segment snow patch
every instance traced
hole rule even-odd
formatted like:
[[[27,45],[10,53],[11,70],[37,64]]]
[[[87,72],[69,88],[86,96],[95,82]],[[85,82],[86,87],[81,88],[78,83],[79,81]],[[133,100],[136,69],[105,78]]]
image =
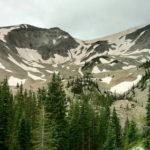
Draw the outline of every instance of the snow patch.
[[[9,55],[8,59],[18,66],[24,70],[29,71],[35,72],[39,72],[40,71],[36,68],[31,67],[27,66],[22,63],[18,63],[9,53]]]
[[[110,63],[110,62],[113,60],[109,61],[103,58],[100,58],[101,63],[106,64]]]
[[[54,57],[56,58],[51,58],[54,63],[59,64],[65,63],[65,62],[70,60],[70,57],[64,57],[60,55],[56,54],[54,54]]]
[[[110,66],[115,66],[117,64],[115,63],[111,63]]]
[[[55,73],[56,74],[60,73],[58,72],[60,71],[54,71],[46,70],[48,73],[53,74]]]
[[[121,68],[124,70],[128,70],[129,69],[136,68],[136,66],[131,65],[129,66],[125,66]]]
[[[55,46],[56,42],[56,39],[53,39],[53,43]]]
[[[95,67],[93,68],[92,73],[96,74],[101,72],[97,66],[93,66]]]
[[[65,68],[69,70],[71,68],[68,66]]]
[[[126,62],[122,62],[127,65],[130,63]]]
[[[0,40],[3,40],[1,41],[6,42],[5,37],[8,33],[9,32],[10,32],[15,29],[20,28],[16,26],[15,27],[5,28],[1,28],[0,31]]]
[[[93,68],[92,73],[95,74],[101,73],[104,72],[109,72],[109,70],[105,69],[101,70],[103,71],[99,70],[100,69],[96,66],[94,67]]]
[[[43,79],[40,77],[34,75],[29,72],[28,71],[28,75],[31,79],[36,80],[41,80],[45,81],[47,80]]]
[[[146,58],[142,58],[141,62],[144,63],[148,60]]]
[[[66,38],[67,40],[68,36],[63,36],[65,40]]]
[[[55,68],[57,68],[59,66],[56,64],[51,65]]]
[[[46,70],[48,73],[53,74],[55,72],[48,70]]]
[[[1,69],[5,69],[5,68],[0,62],[0,67]]]
[[[17,84],[21,85],[19,84],[24,84],[26,80],[27,79],[22,79],[16,78],[12,76],[8,79],[8,82],[9,86],[16,86]]]
[[[32,61],[23,60],[24,63],[32,67],[39,68],[46,68],[44,66],[36,62],[32,62],[34,61],[30,62]]]
[[[109,70],[105,69],[104,69],[100,72],[109,72]]]
[[[43,78],[46,76],[44,74],[40,76]]]
[[[110,84],[110,83],[112,79],[112,77],[106,77],[101,79],[102,81],[103,82],[109,84]]]
[[[140,75],[138,75],[136,80],[132,81],[125,81],[118,84],[111,88],[110,91],[114,93],[122,94],[126,92],[130,89],[131,89],[133,85],[135,85],[141,80],[142,76]]]
[[[80,67],[78,71],[82,77],[83,75],[84,77],[84,75],[81,70],[82,67]]]

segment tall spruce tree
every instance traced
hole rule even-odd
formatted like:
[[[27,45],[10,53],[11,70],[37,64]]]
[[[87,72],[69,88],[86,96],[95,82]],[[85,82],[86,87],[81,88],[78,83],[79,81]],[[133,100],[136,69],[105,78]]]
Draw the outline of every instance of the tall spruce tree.
[[[7,150],[11,144],[12,140],[11,133],[12,135],[13,123],[13,97],[10,91],[7,80],[6,78],[1,84],[0,82],[0,149],[5,150]]]
[[[110,115],[110,110],[109,105],[105,105],[107,106],[105,108],[101,110],[100,115],[99,122],[100,126],[99,124],[98,138],[99,148],[102,149],[103,149],[103,146],[106,140],[107,136],[107,132],[109,123]]]
[[[21,150],[30,150],[31,148],[31,144],[30,146],[31,142],[31,133],[29,121],[26,119],[24,113],[19,123],[18,134],[17,136],[18,144]]]
[[[146,119],[147,125],[150,129],[150,86],[149,89],[148,97],[146,111],[147,109]]]
[[[83,97],[81,104],[80,118],[81,132],[81,149],[84,150],[91,149],[92,143],[92,139],[91,134],[92,134],[91,130],[92,132],[92,126],[93,128],[92,124],[93,120],[93,113],[92,113],[93,111],[90,105],[89,104],[87,99],[86,98],[88,97]]]
[[[66,117],[66,104],[67,102],[65,92],[64,92],[62,84],[61,79],[59,76],[59,75],[54,74],[51,81],[48,86],[48,90],[46,100],[46,110],[48,114],[49,118],[50,130],[50,143],[51,149],[62,150],[67,150],[68,148],[68,127]]]
[[[112,117],[112,124],[115,130],[116,140],[116,145],[119,149],[122,145],[122,137],[121,130],[120,121],[117,115],[115,107],[113,110]]]
[[[71,112],[69,113],[70,115],[69,131],[69,140],[70,146],[69,144],[69,149],[75,150],[79,150],[81,146],[81,130],[80,117],[80,113],[81,111],[79,102],[78,101],[74,103],[71,110],[70,110]]]
[[[137,128],[136,124],[132,119],[129,124],[129,126],[126,137],[126,144],[129,144],[136,141],[138,138]]]
[[[111,117],[109,124],[108,130],[107,131],[107,135],[103,150],[116,150],[117,148],[117,147],[116,143],[117,145],[116,140],[116,133],[113,123],[113,122]]]
[[[147,149],[150,149],[150,86],[149,89],[148,97],[146,111],[147,109],[146,118],[146,128],[145,133],[146,139],[144,143],[144,144]]]

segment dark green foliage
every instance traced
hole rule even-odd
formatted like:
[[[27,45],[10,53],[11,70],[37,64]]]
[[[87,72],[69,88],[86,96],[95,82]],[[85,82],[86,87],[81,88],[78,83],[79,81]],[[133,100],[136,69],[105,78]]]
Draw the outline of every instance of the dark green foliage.
[[[67,87],[71,87],[71,91],[75,94],[84,94],[89,91],[94,87],[100,92],[100,90],[99,90],[97,82],[93,81],[91,77],[87,74],[88,75],[86,75],[82,78],[78,78],[78,77],[70,81],[70,82],[68,81]]]
[[[113,123],[112,119],[110,119],[109,126],[107,132],[107,138],[105,142],[103,150],[116,150],[117,148],[116,137],[117,139],[116,134]]]
[[[102,109],[100,113],[99,124],[98,139],[98,141],[100,149],[102,149],[107,137],[107,133],[110,117],[110,110],[108,105],[105,105],[107,106],[103,109]]]
[[[81,137],[82,139],[81,135],[81,131],[80,116],[80,106],[79,102],[75,102],[77,103],[73,104],[70,114],[69,130],[69,138],[70,136],[69,141],[70,144],[71,142],[70,149],[74,150],[78,150],[81,146]]]
[[[121,130],[120,121],[117,115],[115,108],[113,109],[112,120],[112,124],[115,131],[116,139],[116,145],[119,149],[122,145],[122,134]]]
[[[129,128],[129,121],[128,116],[125,122],[124,130],[123,135],[124,141],[125,142],[127,132]],[[124,144],[125,144],[126,143],[124,143]]]
[[[14,111],[13,106],[13,97],[10,91],[7,81],[7,79],[6,79],[1,83],[0,84],[0,149],[5,150],[7,150],[9,148],[9,144],[11,144],[12,140],[12,128],[14,126],[10,124],[13,124],[13,116],[12,112]]]
[[[150,61],[149,60],[147,61],[141,65],[139,66],[144,68],[146,68],[144,69],[150,68]]]
[[[20,121],[18,131],[17,139],[19,146],[21,150],[29,150],[30,148],[31,133],[29,121],[25,119],[25,116],[23,115]]]
[[[70,141],[70,148],[68,149],[77,150],[83,149],[84,150],[88,149],[90,150],[99,148],[98,147],[98,140],[97,142],[98,134],[97,136],[98,128],[98,116],[94,111],[93,109],[85,98],[84,98],[79,102],[75,102],[72,107],[73,107],[70,113],[69,133]]]
[[[149,89],[148,97],[146,111],[147,109],[146,118],[146,123],[145,132],[146,140],[144,142],[145,147],[148,149],[150,149],[150,86]]]
[[[150,149],[150,136],[146,138],[144,142],[144,147],[148,150]]]
[[[147,86],[147,80],[150,79],[150,70],[148,69],[142,77],[142,78],[138,84],[138,86],[137,84],[138,88],[141,88],[139,89],[144,90]]]
[[[76,87],[78,91],[73,99],[66,99],[66,97],[61,80],[59,76],[54,74],[50,83],[49,83],[47,88],[38,89],[37,94],[31,90],[24,90],[22,85],[17,84],[17,93],[13,96],[5,79],[1,84],[0,82],[0,149],[5,150],[67,150],[115,150],[123,148],[123,143],[130,144],[134,143],[137,138],[137,130],[136,125],[133,121],[129,122],[127,119],[123,135],[121,130],[120,122],[115,109],[114,109],[112,115],[110,112],[110,108],[111,104],[117,100],[127,98],[131,99],[125,94],[123,95],[118,95],[107,92],[102,93],[98,88],[98,84],[89,77],[89,74],[81,79],[80,78],[74,79],[71,78],[68,84],[69,88],[76,84]],[[147,126],[149,126],[149,100],[148,98],[147,113]],[[147,136],[145,142],[145,146],[148,146],[149,142],[149,136]]]
[[[149,88],[149,92],[148,97],[146,110],[147,110],[146,120],[147,122],[147,126],[150,127],[150,86]]]
[[[136,141],[138,138],[138,136],[136,124],[133,120],[129,123],[129,126],[126,137],[126,144],[129,144]]]
[[[49,121],[50,127],[50,135],[51,149],[56,149],[67,150],[68,148],[68,142],[67,137],[68,133],[67,128],[66,111],[66,102],[67,104],[65,92],[63,90],[63,86],[61,82],[61,78],[58,75],[54,74],[51,81],[48,86],[48,90],[46,100],[46,110],[48,114]]]

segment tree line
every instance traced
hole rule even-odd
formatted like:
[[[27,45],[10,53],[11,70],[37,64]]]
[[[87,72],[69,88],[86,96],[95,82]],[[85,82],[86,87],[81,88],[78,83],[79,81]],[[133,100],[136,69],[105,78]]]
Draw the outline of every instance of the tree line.
[[[144,139],[145,147],[149,148],[150,142],[150,89],[148,98],[145,130],[141,134],[139,131],[136,124],[133,120],[129,121],[127,117],[124,128],[121,127],[119,119],[115,107],[111,113],[110,107],[112,100],[112,96],[103,96],[103,101],[107,101],[103,105],[99,104],[101,106],[96,109],[93,105],[90,100],[90,95],[86,95],[82,93],[80,96],[70,100],[66,96],[61,79],[59,75],[54,74],[51,81],[46,88],[42,88],[35,92],[31,90],[25,90],[22,85],[17,86],[17,93],[13,95],[6,79],[0,83],[0,149],[3,150],[120,150],[126,149],[140,138]]]

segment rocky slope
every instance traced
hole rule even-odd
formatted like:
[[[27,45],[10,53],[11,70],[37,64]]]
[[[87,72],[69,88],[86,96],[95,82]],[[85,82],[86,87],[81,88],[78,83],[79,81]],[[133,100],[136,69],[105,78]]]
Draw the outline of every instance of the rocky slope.
[[[82,76],[87,73],[89,73],[93,76],[93,80],[97,80],[102,89],[109,90],[113,92],[122,93],[128,90],[132,85],[137,83],[140,79],[142,74],[144,73],[144,69],[139,68],[138,66],[145,61],[150,59],[150,25],[148,25],[137,27],[106,37],[90,41],[84,41],[76,39],[66,32],[58,28],[45,29],[39,28],[29,25],[24,24],[24,25],[5,27],[0,27],[0,80],[4,79],[7,76],[10,86],[15,87],[17,83],[23,83],[26,88],[32,87],[35,89],[46,84],[49,79],[54,72],[57,73],[59,72],[64,79],[63,81],[66,82],[70,76]]]

